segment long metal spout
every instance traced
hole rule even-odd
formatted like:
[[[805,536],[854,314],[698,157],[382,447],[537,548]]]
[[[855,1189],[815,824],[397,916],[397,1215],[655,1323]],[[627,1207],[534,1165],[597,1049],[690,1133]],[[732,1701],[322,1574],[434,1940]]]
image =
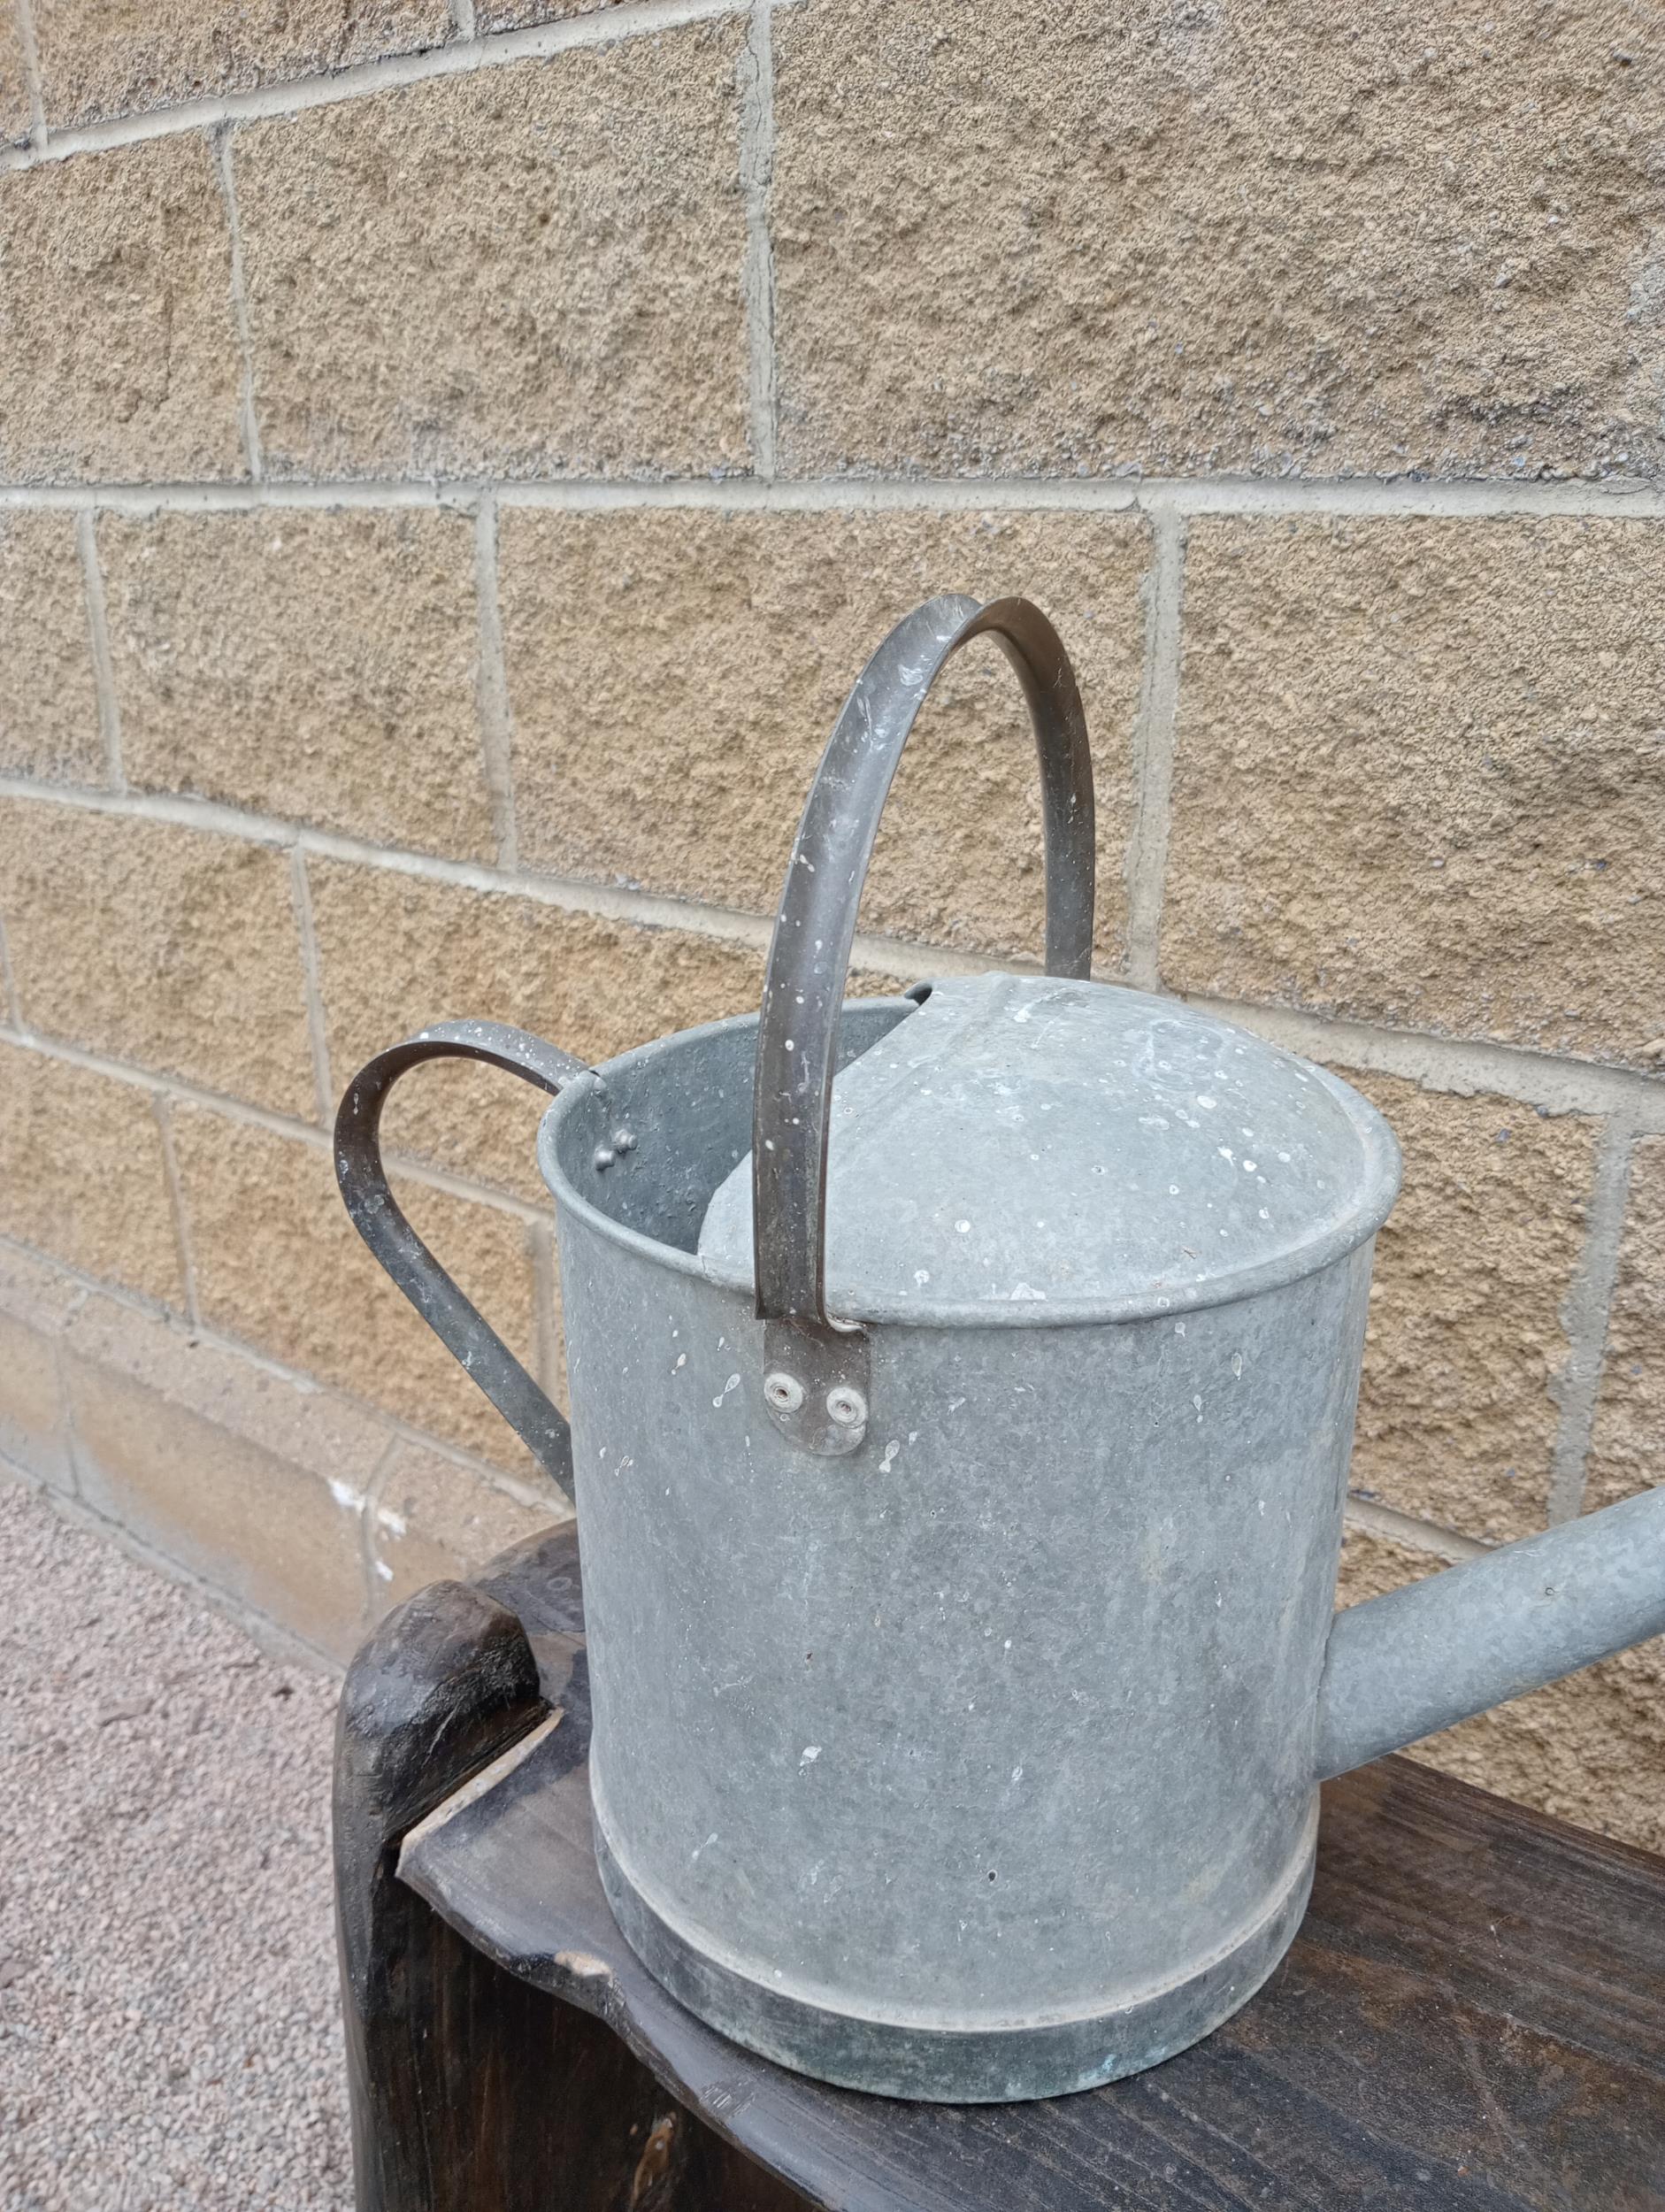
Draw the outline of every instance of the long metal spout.
[[[1331,1778],[1665,1631],[1665,1487],[1661,1487],[1338,1613],[1331,1627],[1319,1696],[1316,1778]]]

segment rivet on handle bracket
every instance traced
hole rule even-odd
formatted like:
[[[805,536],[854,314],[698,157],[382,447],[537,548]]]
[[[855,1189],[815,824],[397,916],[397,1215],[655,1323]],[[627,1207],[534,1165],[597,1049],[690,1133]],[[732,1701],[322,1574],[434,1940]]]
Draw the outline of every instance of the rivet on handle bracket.
[[[868,1338],[863,1331],[802,1324],[793,1320],[772,1320],[765,1323],[763,1396],[771,1418],[783,1433],[798,1447],[825,1457],[853,1453],[863,1440],[868,1425],[871,1388],[871,1361]]]

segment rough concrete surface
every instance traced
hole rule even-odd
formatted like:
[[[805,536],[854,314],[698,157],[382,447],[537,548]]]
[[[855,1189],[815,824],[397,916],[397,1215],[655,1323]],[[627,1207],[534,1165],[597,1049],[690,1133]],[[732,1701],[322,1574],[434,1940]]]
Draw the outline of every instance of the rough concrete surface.
[[[1377,1238],[1351,1482],[1359,1494],[1483,1542],[1500,1541],[1545,1526],[1559,1413],[1554,1394],[1569,1353],[1561,1315],[1583,1252],[1598,1125],[1583,1116],[1545,1117],[1518,1102],[1484,1094],[1471,1098],[1424,1090],[1408,1081],[1349,1070],[1347,1079],[1370,1096],[1392,1124],[1404,1153],[1405,1179],[1400,1197]]]
[[[472,518],[458,513],[336,511],[102,518],[98,533],[125,771],[137,787],[191,794],[398,846],[487,859],[495,850],[476,700],[478,639]]]
[[[1191,525],[1162,972],[1170,986],[1650,1067],[1665,1021],[1659,948],[1665,936],[1665,686],[1648,646],[1652,612],[1665,585],[1665,528],[1658,524],[1551,518],[1333,519],[1200,519]]]
[[[95,691],[90,632],[75,520],[68,515],[19,513],[0,517],[0,772],[84,783],[98,781],[104,769],[104,748]]]
[[[0,879],[4,880],[6,944],[22,1018],[37,1031],[107,1056],[165,1072],[281,1112],[313,1117],[318,1110],[291,864],[286,852],[239,837],[27,799],[0,799]]]
[[[1609,1317],[1586,1479],[1585,1506],[1589,1509],[1614,1502],[1665,1479],[1665,1137],[1638,1141],[1631,1156],[1627,1207]]]
[[[31,123],[31,106],[20,37],[13,9],[6,9],[0,16],[0,143],[18,144],[27,141]]]
[[[453,28],[447,0],[33,0],[44,114],[50,126],[58,127],[240,90],[277,78],[302,76],[442,42]]]
[[[184,1205],[191,1233],[199,1310],[205,1324],[291,1366],[310,1372],[513,1471],[533,1471],[533,1463],[510,1429],[374,1260],[354,1230],[341,1201],[328,1148],[235,1120],[206,1105],[182,1103],[174,1111],[174,1130]],[[519,1358],[535,1363],[532,1261],[526,1225],[506,1210],[395,1178],[395,1193],[415,1226]]]
[[[330,1059],[339,1085],[371,1056],[428,1022],[472,1016],[527,1029],[587,1063],[604,1060],[664,1034],[758,1009],[764,956],[755,947],[670,927],[651,927],[562,908],[524,896],[440,883],[346,862],[314,861],[310,868]],[[392,1095],[383,1125],[387,1147],[502,1187],[539,1206],[547,1197],[533,1155],[537,1126],[549,1102],[533,1087],[496,1071],[454,1061],[433,1063],[407,1077]],[[902,987],[897,978],[860,970],[851,975],[850,995],[881,995]]]
[[[723,21],[433,82],[243,127],[234,141],[257,403],[265,457],[272,475],[675,473],[747,467],[746,345],[740,294],[746,223],[739,184],[737,72],[745,24]]]
[[[5,254],[0,260],[0,474],[10,480],[99,480],[121,483],[237,478],[247,473],[239,424],[240,356],[232,296],[230,233],[211,150],[204,135],[189,133],[36,166],[5,180]]]
[[[1150,538],[1141,518],[1116,515],[635,513],[584,517],[526,511],[504,514],[500,535],[504,651],[514,725],[514,773],[522,855],[565,873],[646,887],[772,915],[814,766],[850,687],[896,620],[938,592],[1032,596],[1055,622],[1077,668],[1093,747],[1100,850],[1098,951],[1118,964],[1124,939],[1124,859],[1132,810],[1132,729],[1139,693]],[[978,641],[944,672],[907,746],[878,843],[862,910],[869,929],[1037,956],[1041,940],[1041,840],[1035,748],[1016,677],[994,641]]]
[[[197,1598],[57,1517],[41,1498],[0,1481],[0,2198],[7,2212],[349,2212],[351,2193],[328,1874],[327,1795],[334,1680],[269,1658]]]
[[[557,909],[546,903],[334,862],[318,862],[311,870],[331,1064],[341,1084],[371,1056],[428,1022],[468,1018],[493,1019],[526,1029],[585,1061],[602,1060],[661,1033],[756,1009],[763,963],[756,950],[675,930],[651,930]],[[449,1170],[483,1178],[538,1204],[545,1195],[534,1157],[536,1128],[549,1101],[531,1086],[498,1071],[451,1061],[415,1071],[393,1094],[384,1125],[388,1144]]]
[[[1665,50],[1648,0],[1358,4],[1061,1],[1041,10],[1018,0],[814,0],[776,12],[777,142],[773,190],[783,455],[793,470],[920,468],[931,472],[1224,470],[1526,474],[1643,471],[1660,465],[1661,282],[1653,162],[1665,109]]]
[[[166,1304],[183,1305],[183,1273],[168,1186],[162,1134],[151,1094],[142,1088],[0,1040],[0,1232],[60,1257],[73,1266]]]

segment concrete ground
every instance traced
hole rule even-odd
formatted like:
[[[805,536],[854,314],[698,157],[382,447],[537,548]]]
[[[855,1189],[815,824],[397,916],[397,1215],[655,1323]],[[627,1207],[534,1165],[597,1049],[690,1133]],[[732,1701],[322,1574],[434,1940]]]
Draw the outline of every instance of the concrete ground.
[[[0,2212],[347,2212],[351,2196],[328,1876],[327,1788],[334,1683],[267,1656],[194,1594],[62,1520],[35,1494],[0,1481]]]

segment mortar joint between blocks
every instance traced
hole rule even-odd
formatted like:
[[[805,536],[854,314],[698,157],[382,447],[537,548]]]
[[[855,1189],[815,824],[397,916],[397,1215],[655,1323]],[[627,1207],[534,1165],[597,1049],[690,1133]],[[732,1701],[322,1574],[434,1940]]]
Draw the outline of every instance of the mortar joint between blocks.
[[[104,758],[106,782],[112,792],[122,795],[128,789],[123,763],[119,705],[108,623],[107,601],[96,544],[96,510],[82,509],[75,518],[77,546],[81,565],[96,711]]]
[[[558,477],[479,480],[431,478],[332,479],[218,482],[196,481],[0,484],[0,509],[48,511],[98,508],[143,518],[160,512],[241,512],[272,507],[383,511],[451,506],[468,509],[487,489],[501,506],[581,513],[671,510],[788,513],[944,512],[1113,513],[1186,518],[1350,518],[1520,521],[1556,518],[1644,524],[1665,521],[1665,488],[1625,480],[1512,482],[1507,480],[1316,477],[1270,479],[1201,475],[1185,479],[872,476],[763,480],[756,472],[745,475],[628,480]]]
[[[193,1326],[200,1326],[201,1320],[189,1216],[179,1165],[169,1101],[165,1092],[159,1089],[151,1094],[151,1109],[158,1128],[165,1178],[173,1223],[186,1315]]]
[[[1559,1415],[1552,1460],[1547,1517],[1551,1525],[1571,1519],[1582,1510],[1629,1194],[1632,1154],[1638,1131],[1634,1118],[1618,1112],[1608,1118],[1598,1144],[1581,1256],[1559,1317],[1569,1344],[1566,1357],[1550,1388]]]
[[[321,981],[320,964],[305,855],[297,842],[289,848],[293,905],[300,951],[308,1030],[313,1068],[319,1125],[327,1133],[333,1127],[335,1094],[331,1075]]]
[[[173,105],[49,132],[42,125],[32,131],[31,144],[0,152],[0,175],[163,136],[295,114],[318,106],[334,105],[461,73],[530,59],[549,59],[573,49],[610,45],[741,13],[747,0],[624,0],[624,4],[485,36],[452,37],[441,44],[267,84],[245,91],[183,101]]]
[[[1442,1566],[1458,1564],[1485,1555],[1489,1548],[1474,1539],[1350,1493],[1345,1501],[1344,1517],[1346,1525],[1438,1559]]]
[[[1206,1009],[1305,1057],[1403,1078],[1431,1090],[1466,1095],[1492,1093],[1554,1113],[1631,1116],[1637,1134],[1665,1133],[1665,1086],[1657,1076],[1622,1064],[1561,1057],[1504,1041],[1447,1037],[1431,1031],[1385,1026],[1320,1010],[1176,992],[1178,1001]],[[516,896],[566,911],[652,929],[682,932],[765,953],[772,927],[770,917],[667,895],[519,869],[512,871],[390,847],[179,795],[123,793],[0,774],[0,796],[166,823],[468,889]],[[987,972],[1039,972],[1031,961],[862,933],[852,948],[855,968],[922,979]],[[199,1094],[225,1110],[246,1111],[267,1126],[295,1134],[285,1118],[202,1087]],[[159,1080],[149,1072],[88,1054],[85,1064],[113,1066],[127,1079]],[[64,1049],[63,1042],[34,1033],[19,1018],[19,1040],[43,1049]]]
[[[7,1023],[13,1031],[21,1032],[24,1027],[21,1008],[13,967],[11,960],[4,918],[0,918],[0,997],[4,998]]]
[[[477,641],[476,703],[483,773],[490,810],[498,868],[510,872],[518,868],[518,854],[513,767],[513,724],[502,629],[498,551],[497,501],[495,492],[482,488],[474,503]]]
[[[203,1108],[241,1125],[253,1127],[333,1154],[333,1125],[325,1126],[81,1048],[21,1025],[0,1026],[0,1041],[153,1094],[161,1094],[172,1102]],[[386,1148],[383,1156],[390,1173],[469,1202],[486,1205],[524,1223],[543,1220],[543,1210],[509,1193],[435,1167],[424,1160],[395,1148]]]
[[[1147,584],[1145,652],[1133,741],[1136,787],[1135,816],[1125,863],[1128,910],[1128,979],[1138,987],[1154,991],[1159,985],[1159,940],[1170,826],[1172,774],[1181,663],[1186,523],[1184,517],[1166,508],[1150,515],[1154,554]]]
[[[775,330],[775,281],[769,209],[774,146],[771,0],[752,0],[748,27],[741,105],[740,161],[746,213],[746,244],[742,279],[748,349],[748,420],[754,473],[764,484],[776,475],[779,411]]]
[[[215,170],[226,216],[229,245],[230,293],[239,356],[239,418],[247,471],[253,483],[260,482],[263,473],[255,385],[254,358],[231,143],[234,125],[223,122],[210,133]]]

